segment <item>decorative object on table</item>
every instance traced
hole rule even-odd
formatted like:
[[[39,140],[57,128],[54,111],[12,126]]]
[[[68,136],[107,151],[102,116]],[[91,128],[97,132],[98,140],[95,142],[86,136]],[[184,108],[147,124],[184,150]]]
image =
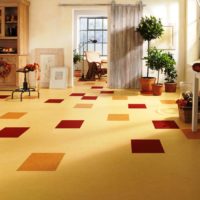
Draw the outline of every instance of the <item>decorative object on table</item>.
[[[150,41],[157,38],[161,37],[161,36],[163,33],[164,29],[160,19],[155,18],[157,17],[151,16],[150,17],[144,16],[146,17],[142,17],[137,29],[138,32],[140,33],[144,40],[148,42],[147,56],[148,54],[149,56],[150,45]],[[149,77],[149,69],[150,69],[148,65],[146,65],[147,67],[147,76],[145,77],[141,77],[140,81],[141,87],[141,92],[151,92],[152,90],[152,84],[156,83],[155,82],[155,77]]]
[[[3,60],[0,60],[0,78],[6,79],[5,78],[10,74],[11,70],[11,67],[12,65]]]
[[[165,77],[166,75],[165,82],[166,80],[165,85],[165,92],[176,92],[176,88],[177,84],[175,81],[177,77],[177,72],[174,66],[176,64],[175,59],[174,59],[172,54],[169,51],[166,55],[164,71]]]
[[[192,119],[192,103],[193,95],[191,91],[187,91],[182,93],[182,98],[178,99],[176,102],[178,106],[179,114],[179,116],[180,120],[186,123],[191,123]],[[199,106],[200,104],[200,97],[199,99]]]
[[[28,64],[24,67],[18,69],[16,72],[23,73],[24,75],[23,87],[21,88],[16,89],[12,91],[12,100],[15,92],[19,92],[21,93],[20,98],[22,102],[22,95],[24,92],[28,92],[30,97],[30,93],[33,92],[37,92],[38,94],[38,99],[40,94],[39,91],[39,87],[37,83],[38,80],[40,80],[40,67],[38,63],[33,63],[35,64]],[[35,71],[36,87],[34,88],[29,87],[29,85],[27,79],[27,73],[31,72],[29,71]]]

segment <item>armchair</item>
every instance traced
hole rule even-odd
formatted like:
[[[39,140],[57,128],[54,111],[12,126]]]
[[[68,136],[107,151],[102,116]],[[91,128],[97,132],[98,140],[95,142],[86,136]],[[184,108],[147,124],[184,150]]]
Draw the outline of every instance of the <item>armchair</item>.
[[[86,79],[89,80],[95,80],[95,76],[97,75],[100,80],[101,76],[107,74],[107,70],[106,68],[102,68],[102,62],[100,56],[100,54],[98,52],[94,51],[88,51],[86,52],[85,53],[86,58],[88,65],[88,71],[86,75]]]

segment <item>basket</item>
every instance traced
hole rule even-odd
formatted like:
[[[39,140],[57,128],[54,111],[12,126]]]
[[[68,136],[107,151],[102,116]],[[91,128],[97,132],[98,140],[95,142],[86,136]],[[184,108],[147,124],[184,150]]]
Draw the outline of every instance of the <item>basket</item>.
[[[185,123],[191,123],[192,121],[192,107],[178,107],[179,113],[179,119]],[[200,118],[198,118],[198,122],[200,122]],[[199,111],[197,112],[200,112],[200,108]]]
[[[179,109],[179,119],[185,123],[191,123],[192,121],[192,108],[190,107],[181,107],[177,108]]]

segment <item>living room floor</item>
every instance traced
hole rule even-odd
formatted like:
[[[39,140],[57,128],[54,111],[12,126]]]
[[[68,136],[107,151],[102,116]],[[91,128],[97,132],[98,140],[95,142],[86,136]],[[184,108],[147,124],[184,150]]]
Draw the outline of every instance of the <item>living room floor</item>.
[[[180,121],[177,106],[175,102],[180,96],[179,92],[175,93],[163,93],[162,96],[143,95],[137,90],[115,90],[107,88],[105,82],[101,81],[79,83],[75,87],[64,90],[57,89],[40,89],[41,97],[38,99],[36,94],[32,93],[30,97],[23,93],[23,102],[20,101],[19,94],[15,94],[14,99],[11,99],[11,92],[0,92],[0,185],[0,199],[5,200],[132,200],[170,200],[199,200],[200,192],[199,188],[200,182],[200,158],[200,133],[190,133],[191,125]]]

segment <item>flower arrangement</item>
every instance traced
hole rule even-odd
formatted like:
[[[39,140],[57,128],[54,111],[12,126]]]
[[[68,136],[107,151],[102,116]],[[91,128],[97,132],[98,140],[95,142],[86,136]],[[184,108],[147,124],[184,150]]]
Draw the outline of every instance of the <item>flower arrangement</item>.
[[[184,108],[192,108],[192,96],[193,98],[192,92],[188,91],[187,91],[183,93],[182,92],[182,96],[183,98],[177,100],[176,102],[178,106],[178,108],[181,108],[179,109]]]
[[[5,78],[10,74],[11,68],[11,64],[7,63],[6,61],[0,60],[0,78],[6,79]]]
[[[24,68],[25,70],[30,71],[36,71],[34,70],[39,69],[39,64],[37,63],[33,63],[35,64],[27,64]]]
[[[182,95],[183,98],[177,100],[176,102],[178,106],[179,116],[180,120],[186,123],[191,123],[192,119],[192,98],[193,96],[191,91],[185,91],[187,92],[183,92]]]

